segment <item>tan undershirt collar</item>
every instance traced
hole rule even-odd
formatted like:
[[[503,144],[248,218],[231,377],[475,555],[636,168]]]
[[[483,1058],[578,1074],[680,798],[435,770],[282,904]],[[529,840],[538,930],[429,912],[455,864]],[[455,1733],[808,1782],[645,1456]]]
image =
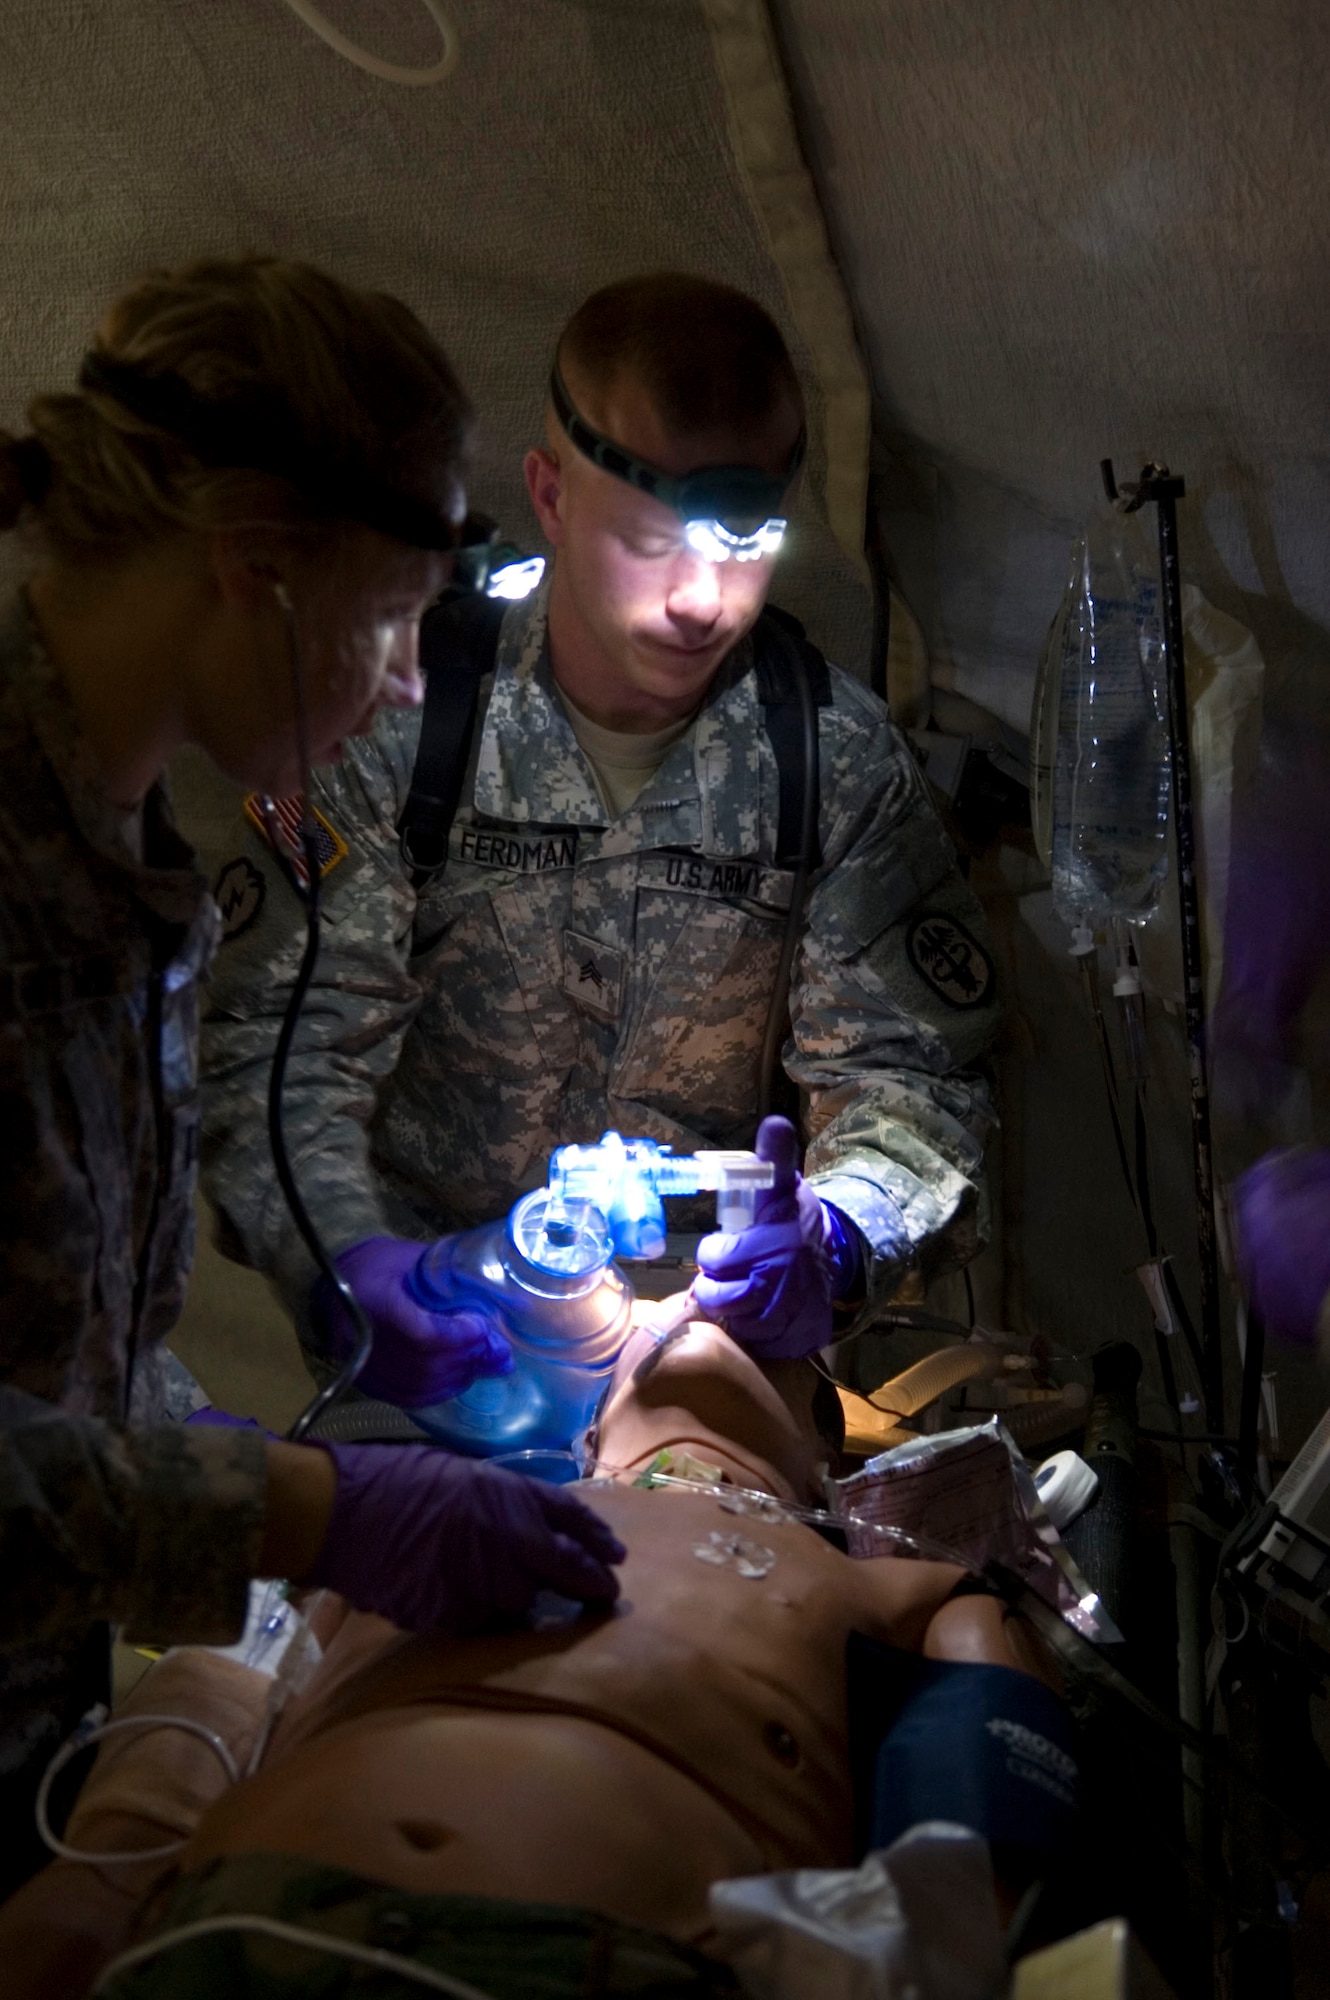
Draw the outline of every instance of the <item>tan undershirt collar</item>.
[[[671,748],[691,729],[697,711],[659,731],[647,733],[625,732],[608,729],[585,716],[562,687],[557,691],[576,739],[592,769],[607,810],[615,820],[629,810],[659,768]]]

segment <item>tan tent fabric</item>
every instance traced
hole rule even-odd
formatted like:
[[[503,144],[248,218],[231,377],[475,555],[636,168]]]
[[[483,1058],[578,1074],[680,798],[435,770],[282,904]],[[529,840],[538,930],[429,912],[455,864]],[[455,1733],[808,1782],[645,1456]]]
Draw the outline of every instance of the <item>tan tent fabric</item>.
[[[867,494],[871,416],[869,383],[840,272],[833,258],[818,197],[800,149],[791,103],[765,0],[704,0],[719,72],[726,93],[739,160],[789,296],[793,319],[808,347],[822,393],[826,463],[823,483],[829,522],[841,546],[867,581],[862,555]]]
[[[1061,592],[1069,536],[1098,492],[1098,460],[1111,453],[1123,478],[1157,455],[1189,479],[1180,525],[1184,565],[1210,601],[1251,629],[1267,662],[1326,652],[1330,604],[1330,341],[1326,307],[1330,236],[1330,11],[1310,0],[947,0],[772,0],[804,136],[874,377],[883,435],[895,448],[887,494],[889,534],[906,594],[925,623],[936,676],[1024,729],[1040,640]]]
[[[228,0],[224,6],[136,0],[68,8],[11,0],[0,16],[5,175],[0,179],[0,422],[17,422],[27,395],[70,376],[98,306],[137,269],[209,250],[264,249],[321,260],[349,279],[399,292],[446,341],[485,418],[474,498],[520,537],[535,536],[520,479],[520,451],[540,432],[548,358],[559,324],[588,290],[628,271],[673,266],[713,273],[753,292],[786,325],[811,397],[810,468],[780,595],[839,661],[866,672],[871,610],[857,564],[842,553],[825,521],[824,405],[818,366],[801,334],[731,144],[728,113],[702,8],[692,0],[637,6],[606,0],[449,0],[461,47],[453,73],[433,88],[406,89],[379,82],[331,51],[279,0]],[[438,33],[418,0],[330,0],[328,18],[391,61],[427,63],[438,55]]]

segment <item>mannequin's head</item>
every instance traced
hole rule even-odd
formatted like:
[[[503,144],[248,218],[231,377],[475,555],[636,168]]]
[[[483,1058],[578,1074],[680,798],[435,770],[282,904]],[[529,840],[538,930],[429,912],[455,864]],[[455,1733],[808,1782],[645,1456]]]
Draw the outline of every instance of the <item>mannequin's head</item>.
[[[659,1349],[648,1324],[633,1335],[618,1362],[600,1422],[596,1453],[605,1467],[638,1476],[664,1450],[720,1467],[724,1481],[801,1505],[822,1505],[821,1464],[828,1454],[812,1416],[817,1377],[808,1363],[783,1363],[763,1368],[719,1327],[695,1321],[678,1337]]]

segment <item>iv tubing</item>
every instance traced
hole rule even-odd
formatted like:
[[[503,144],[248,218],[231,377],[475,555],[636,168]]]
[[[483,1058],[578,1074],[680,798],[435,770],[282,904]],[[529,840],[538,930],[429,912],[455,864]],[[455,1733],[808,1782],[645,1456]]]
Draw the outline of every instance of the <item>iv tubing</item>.
[[[443,53],[434,64],[420,67],[394,64],[373,55],[334,27],[310,0],[286,0],[286,4],[324,42],[347,60],[380,80],[406,86],[427,86],[441,81],[456,64],[460,52],[457,33],[439,0],[423,0],[423,4],[440,32]]]
[[[110,1734],[129,1729],[175,1728],[195,1736],[206,1744],[222,1765],[230,1784],[238,1784],[240,1773],[234,1757],[221,1736],[192,1718],[162,1714],[111,1718],[86,1731],[81,1724],[52,1757],[42,1777],[35,1804],[37,1830],[46,1846],[61,1859],[92,1866],[109,1866],[170,1858],[181,1852],[188,1843],[186,1837],[154,1848],[108,1853],[88,1852],[68,1845],[51,1831],[48,1812],[50,1790],[56,1776],[77,1753]]]
[[[366,1966],[458,2000],[493,2000],[493,1996],[469,1984],[379,1947],[363,1945],[332,1933],[320,1933],[263,1915],[225,1912],[161,1933],[123,1953],[104,1969],[91,1993],[102,1994],[120,1974],[156,1957],[172,1947],[205,1937],[231,1933],[252,1933]]]
[[[1158,524],[1167,679],[1172,797],[1178,865],[1178,882],[1196,1205],[1196,1228],[1200,1283],[1200,1340],[1206,1421],[1209,1430],[1223,1429],[1224,1395],[1210,1103],[1204,1037],[1205,997],[1197,877],[1176,502],[1185,495],[1185,482],[1162,467],[1150,466],[1143,473],[1137,496],[1155,504]]]

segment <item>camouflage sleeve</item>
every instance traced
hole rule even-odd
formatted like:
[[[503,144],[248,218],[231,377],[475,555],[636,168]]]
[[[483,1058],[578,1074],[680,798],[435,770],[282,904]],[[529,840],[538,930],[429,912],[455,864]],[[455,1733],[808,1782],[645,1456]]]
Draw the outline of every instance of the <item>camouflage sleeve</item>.
[[[865,1309],[880,1307],[914,1262],[934,1271],[966,1261],[984,1236],[983,1147],[994,1118],[986,1083],[973,1067],[993,1036],[1000,1010],[992,955],[980,906],[964,881],[915,761],[880,711],[870,730],[856,729],[835,746],[824,744],[825,864],[815,882],[791,996],[792,1041],[786,1048],[786,1070],[808,1098],[807,1174],[821,1195],[856,1223],[871,1253]]]
[[[398,718],[385,714],[371,737],[348,743],[344,763],[315,773],[312,793],[332,858],[321,881],[322,923],[318,958],[289,1059],[283,1097],[285,1138],[293,1172],[312,1218],[332,1254],[387,1227],[369,1165],[367,1131],[380,1085],[395,1067],[403,1035],[417,1009],[421,991],[406,967],[416,899],[398,854],[395,816],[409,784],[410,750]],[[247,821],[215,883],[224,926],[202,1030],[202,1186],[219,1214],[223,1246],[275,1280],[302,1333],[315,1267],[295,1228],[277,1182],[268,1133],[268,1081],[278,1034],[306,941],[305,912],[262,836]]]
[[[51,1640],[100,1618],[122,1623],[133,1641],[230,1644],[243,1630],[249,1579],[257,1569],[266,1506],[266,1442],[256,1431],[176,1425],[120,1431],[94,1419],[73,1417],[15,1388],[0,1388],[0,1561],[6,1585],[0,1597],[0,1646]]]

